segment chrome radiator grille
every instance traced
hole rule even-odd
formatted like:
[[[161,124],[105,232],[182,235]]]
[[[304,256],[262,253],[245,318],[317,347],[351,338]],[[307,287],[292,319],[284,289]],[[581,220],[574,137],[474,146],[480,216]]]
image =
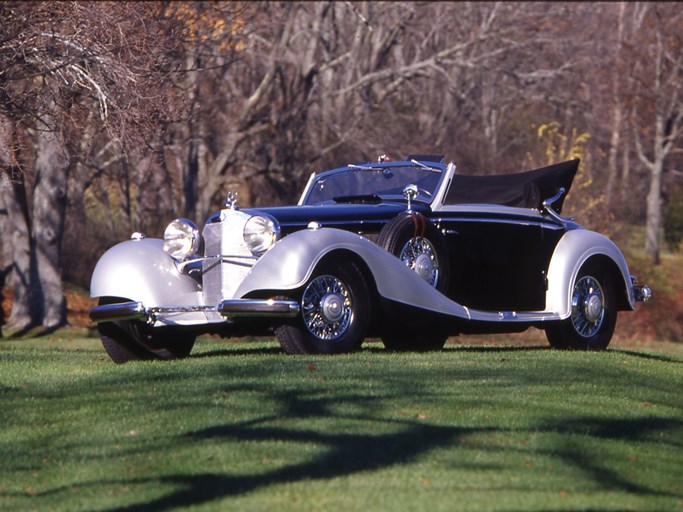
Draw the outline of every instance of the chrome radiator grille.
[[[205,249],[205,256],[209,258],[203,264],[203,293],[205,304],[214,305],[225,299],[235,298],[234,294],[254,262],[252,256],[243,239],[243,233],[244,225],[250,216],[237,210],[222,210],[221,215],[221,222],[208,224],[204,227],[203,234]],[[222,258],[212,258],[219,256]]]

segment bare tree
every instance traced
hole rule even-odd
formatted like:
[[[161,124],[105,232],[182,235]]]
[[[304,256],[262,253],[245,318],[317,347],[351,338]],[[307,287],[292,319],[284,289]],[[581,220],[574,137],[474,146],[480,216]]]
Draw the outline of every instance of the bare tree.
[[[61,280],[60,254],[69,169],[80,157],[78,139],[84,132],[88,112],[96,112],[100,131],[117,140],[121,149],[136,143],[140,136],[163,119],[164,95],[160,86],[167,71],[163,57],[173,45],[171,20],[162,16],[158,5],[141,3],[60,2],[42,3],[8,2],[0,5],[0,70],[0,112],[10,148],[18,148],[18,137],[23,136],[21,173],[17,174],[11,155],[2,162],[4,175],[8,176],[13,186],[2,189],[8,215],[2,219],[7,225],[4,230],[13,232],[15,276],[12,281],[16,305],[8,322],[19,331],[37,323],[51,329],[66,322]],[[27,205],[22,210],[13,205]]]
[[[554,12],[550,5],[490,3],[417,3],[329,2],[279,3],[263,2],[237,11],[216,5],[192,4],[199,20],[203,11],[213,20],[224,18],[223,27],[244,27],[230,33],[232,47],[222,53],[216,50],[218,43],[210,38],[216,23],[193,24],[204,28],[204,38],[197,36],[186,44],[186,70],[183,85],[192,104],[192,117],[175,131],[173,143],[164,150],[177,156],[173,175],[181,175],[183,210],[200,218],[219,204],[227,184],[255,192],[252,203],[293,201],[310,166],[327,166],[347,159],[374,158],[382,152],[443,151],[472,162],[474,169],[485,169],[513,149],[519,153],[524,139],[510,134],[509,121],[525,111],[532,101],[541,102],[559,79],[566,79],[577,58],[564,48],[572,33],[563,25],[564,33],[546,19],[567,14]],[[528,101],[519,101],[519,84],[524,84]],[[557,93],[547,103],[554,107],[561,99]],[[542,52],[546,59],[540,62],[536,55]]]
[[[645,4],[640,7],[647,29],[639,32],[631,48],[631,72],[633,87],[631,98],[631,115],[632,131],[638,158],[648,171],[650,175],[646,206],[646,251],[652,263],[660,263],[660,234],[662,226],[663,204],[662,193],[667,159],[676,148],[680,149],[683,138],[683,13],[673,4]]]

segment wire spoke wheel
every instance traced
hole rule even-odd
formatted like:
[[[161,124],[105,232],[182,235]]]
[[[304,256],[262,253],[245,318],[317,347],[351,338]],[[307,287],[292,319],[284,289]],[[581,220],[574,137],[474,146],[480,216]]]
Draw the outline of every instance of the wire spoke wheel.
[[[413,237],[404,246],[399,255],[399,257],[407,266],[413,270],[423,279],[434,287],[438,281],[439,275],[439,263],[436,250],[430,241],[424,237]]]
[[[605,302],[602,288],[597,280],[591,276],[586,276],[577,281],[574,287],[572,298],[572,310],[571,321],[577,333],[584,338],[589,338],[595,335],[600,329],[603,323],[605,314]]]
[[[349,290],[343,282],[331,275],[321,275],[312,280],[306,288],[302,297],[302,311],[305,324],[310,333],[319,339],[333,341],[342,336],[350,326],[353,312],[353,304]]]
[[[332,259],[320,265],[300,294],[301,313],[298,317],[276,328],[276,334],[284,351],[291,354],[333,354],[356,351],[362,345],[369,322],[371,306],[370,292],[362,272],[354,262],[337,259]]]
[[[615,282],[605,268],[597,264],[587,264],[581,269],[571,290],[571,310],[570,317],[564,320],[550,324],[545,328],[547,338],[551,346],[560,349],[593,350],[604,350],[609,344],[615,329],[617,318],[617,312],[615,292]]]

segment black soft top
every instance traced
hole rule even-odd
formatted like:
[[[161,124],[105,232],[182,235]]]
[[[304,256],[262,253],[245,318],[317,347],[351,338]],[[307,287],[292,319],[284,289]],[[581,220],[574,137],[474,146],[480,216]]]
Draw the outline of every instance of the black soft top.
[[[444,201],[444,205],[469,204],[496,204],[514,207],[542,209],[542,202],[556,195],[562,187],[566,192],[553,205],[553,209],[560,213],[565,199],[569,191],[580,162],[579,158],[520,173],[478,176],[472,175],[454,175],[453,179]]]

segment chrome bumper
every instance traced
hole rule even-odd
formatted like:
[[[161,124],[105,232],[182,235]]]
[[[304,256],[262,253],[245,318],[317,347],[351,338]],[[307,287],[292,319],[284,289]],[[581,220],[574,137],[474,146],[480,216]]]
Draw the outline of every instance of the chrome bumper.
[[[101,305],[92,308],[89,315],[91,320],[96,323],[103,322],[129,320],[153,321],[165,315],[172,315],[180,313],[218,313],[227,319],[245,317],[267,317],[290,318],[296,316],[301,309],[297,301],[283,300],[239,299],[222,300],[217,306],[146,307],[140,302],[128,302],[115,304]]]

